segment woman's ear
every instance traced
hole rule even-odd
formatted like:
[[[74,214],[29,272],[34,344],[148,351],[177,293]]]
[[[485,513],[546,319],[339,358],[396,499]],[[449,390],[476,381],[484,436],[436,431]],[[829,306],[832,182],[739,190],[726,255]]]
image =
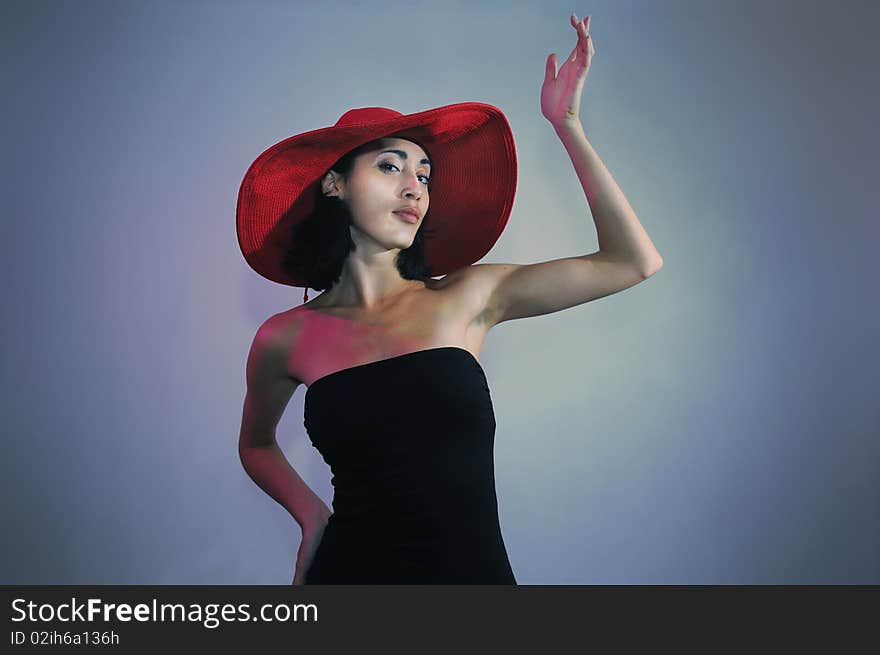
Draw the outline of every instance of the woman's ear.
[[[341,198],[340,181],[340,176],[334,171],[330,170],[325,175],[322,181],[322,193],[328,197],[337,197]]]

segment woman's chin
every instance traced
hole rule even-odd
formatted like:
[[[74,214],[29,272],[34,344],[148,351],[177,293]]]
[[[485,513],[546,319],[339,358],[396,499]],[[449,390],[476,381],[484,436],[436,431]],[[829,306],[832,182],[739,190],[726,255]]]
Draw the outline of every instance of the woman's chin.
[[[389,245],[391,249],[397,249],[404,250],[408,248],[413,244],[414,240],[414,235],[411,235],[410,238],[404,239],[396,239],[392,241]]]

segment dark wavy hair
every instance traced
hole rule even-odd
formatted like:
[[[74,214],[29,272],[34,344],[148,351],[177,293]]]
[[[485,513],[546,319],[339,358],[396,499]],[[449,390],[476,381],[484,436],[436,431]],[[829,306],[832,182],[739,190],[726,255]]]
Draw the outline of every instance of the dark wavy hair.
[[[297,278],[305,281],[309,289],[327,290],[339,281],[343,265],[350,252],[357,250],[349,232],[352,221],[350,212],[345,202],[337,197],[327,197],[323,193],[321,184],[317,184],[314,210],[304,219],[292,228],[292,246],[285,254],[283,265],[286,271]],[[400,251],[396,259],[396,266],[402,278],[413,280],[424,280],[433,276],[426,262],[424,248],[424,238],[430,215],[429,207],[410,247]],[[384,137],[365,144],[345,154],[330,168],[346,179],[350,173],[356,157],[362,153],[376,149],[382,145]],[[430,153],[421,144],[409,137],[397,137],[406,139],[422,147],[430,159]]]

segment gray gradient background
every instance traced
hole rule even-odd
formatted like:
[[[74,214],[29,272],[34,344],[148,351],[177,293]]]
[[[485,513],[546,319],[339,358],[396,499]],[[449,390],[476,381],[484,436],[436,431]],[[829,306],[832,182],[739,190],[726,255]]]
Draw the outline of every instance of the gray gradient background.
[[[876,38],[880,12],[869,3],[742,2],[371,2],[2,2],[4,273],[7,301],[3,328],[4,528],[2,584],[290,584],[300,532],[292,517],[248,478],[237,457],[247,351],[256,328],[267,316],[301,303],[303,292],[267,281],[249,269],[238,250],[233,219],[238,188],[247,166],[266,148],[289,135],[330,125],[349,107],[383,105],[408,113],[465,100],[502,107],[514,128],[521,177],[510,223],[485,262],[529,263],[596,251],[595,227],[568,155],[538,108],[546,54],[567,55],[576,40],[567,15],[590,13],[597,52],[583,92],[582,119],[589,138],[627,196],[666,262],[662,272],[627,291],[559,313],[506,323],[490,332],[481,357],[495,402],[497,486],[503,532],[515,573],[521,584],[645,584],[880,583],[880,412],[878,408],[877,189],[880,152]],[[330,504],[329,469],[304,434],[300,386],[279,425],[279,441],[296,470]]]

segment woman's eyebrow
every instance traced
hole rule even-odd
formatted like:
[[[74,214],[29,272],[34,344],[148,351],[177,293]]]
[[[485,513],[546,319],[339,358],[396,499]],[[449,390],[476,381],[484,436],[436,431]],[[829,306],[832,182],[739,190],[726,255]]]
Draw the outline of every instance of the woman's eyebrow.
[[[407,160],[408,156],[406,152],[402,150],[396,149],[386,149],[379,152],[379,154],[388,153],[392,153],[397,155],[401,157],[402,159]],[[428,166],[432,166],[430,159],[424,158],[418,163],[423,164],[427,164]]]

